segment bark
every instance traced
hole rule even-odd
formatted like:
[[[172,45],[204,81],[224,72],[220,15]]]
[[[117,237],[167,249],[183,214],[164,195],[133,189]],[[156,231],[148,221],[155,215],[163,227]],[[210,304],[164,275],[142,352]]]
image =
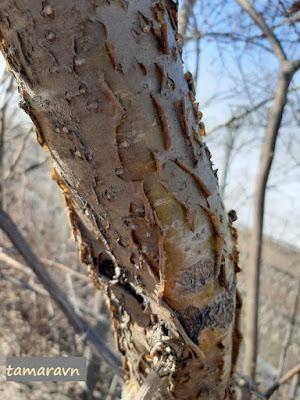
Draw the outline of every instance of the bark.
[[[127,377],[123,398],[132,398],[152,369],[162,377],[168,376],[168,391],[163,394],[158,393],[152,398],[205,399],[226,399],[230,397],[230,376],[234,366],[240,337],[237,329],[235,275],[237,268],[236,231],[230,225],[219,193],[216,176],[210,161],[210,154],[200,135],[197,104],[182,71],[181,51],[177,33],[176,10],[173,1],[79,1],[57,0],[38,2],[30,0],[0,2],[0,30],[2,51],[18,83],[22,107],[31,117],[36,127],[38,141],[50,154],[52,161],[52,176],[63,190],[73,232],[81,246],[81,258],[89,267],[95,286],[105,291],[112,314],[117,346],[123,357],[123,364]]]

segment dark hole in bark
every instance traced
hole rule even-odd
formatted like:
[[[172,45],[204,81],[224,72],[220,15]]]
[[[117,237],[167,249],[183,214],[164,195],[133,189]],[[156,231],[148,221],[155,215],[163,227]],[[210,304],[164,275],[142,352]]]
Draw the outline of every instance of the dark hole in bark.
[[[109,278],[109,279],[113,279],[113,278],[115,274],[115,267],[111,260],[107,259],[105,259],[105,260],[98,264],[98,270],[99,274],[102,274]]]

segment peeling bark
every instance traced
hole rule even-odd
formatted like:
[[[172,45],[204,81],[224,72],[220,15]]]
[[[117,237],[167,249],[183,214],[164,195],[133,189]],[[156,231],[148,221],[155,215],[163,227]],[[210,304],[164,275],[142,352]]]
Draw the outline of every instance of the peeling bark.
[[[177,33],[176,8],[172,1],[86,1],[48,0],[43,2],[8,0],[0,3],[0,23],[1,49],[18,83],[22,106],[34,122],[39,143],[50,152],[53,167],[52,176],[64,192],[73,232],[81,246],[81,260],[87,264],[96,287],[105,291],[112,315],[117,346],[123,357],[123,364],[127,379],[123,396],[127,399],[137,393],[150,371],[163,364],[157,373],[168,377],[168,387],[163,394],[157,392],[153,398],[224,399],[235,398],[230,392],[230,378],[239,341],[238,330],[234,334],[236,301],[235,274],[237,270],[236,232],[230,225],[220,196],[216,177],[211,165],[209,152],[201,138],[203,127],[199,123],[199,112],[182,69],[180,39]]]

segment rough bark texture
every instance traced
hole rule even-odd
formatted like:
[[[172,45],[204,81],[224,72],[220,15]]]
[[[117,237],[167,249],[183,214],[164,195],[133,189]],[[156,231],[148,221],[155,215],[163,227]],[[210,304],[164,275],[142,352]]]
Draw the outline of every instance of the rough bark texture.
[[[132,398],[152,368],[170,379],[168,393],[157,393],[156,398],[167,398],[172,395],[178,399],[226,399],[230,397],[230,376],[236,353],[233,349],[233,336],[238,342],[238,331],[234,335],[236,300],[235,275],[237,256],[235,243],[236,232],[229,224],[219,193],[216,176],[210,161],[210,154],[200,136],[198,106],[183,74],[179,38],[177,34],[176,11],[173,1],[85,1],[55,0],[39,2],[27,0],[7,1],[0,3],[0,30],[2,51],[18,82],[22,108],[30,115],[36,127],[38,140],[51,154],[53,168],[52,175],[64,192],[74,234],[81,245],[81,259],[88,265],[95,284],[106,292],[114,323],[117,345],[122,355],[128,380],[124,392],[124,398]]]

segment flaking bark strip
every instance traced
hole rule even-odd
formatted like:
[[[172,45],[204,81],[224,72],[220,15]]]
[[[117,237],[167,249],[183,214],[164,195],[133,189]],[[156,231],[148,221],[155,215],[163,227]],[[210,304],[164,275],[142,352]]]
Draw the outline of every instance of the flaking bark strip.
[[[161,26],[160,31],[161,29],[161,34],[162,42],[163,52],[165,55],[169,55],[169,50],[168,33],[168,27],[166,22],[164,22]]]
[[[160,77],[160,92],[162,91],[166,82],[166,75],[164,71],[164,69],[159,63],[155,63],[156,69]]]
[[[171,160],[177,165],[184,171],[193,177],[198,184],[200,188],[204,193],[207,199],[212,193],[207,187],[201,178],[197,175],[181,161],[179,160]]]
[[[119,100],[115,95],[102,75],[100,79],[100,88],[103,93],[114,107],[117,114],[119,114],[119,118],[121,118],[124,114],[125,112],[123,107]]]
[[[180,204],[183,209],[185,214],[185,218],[188,226],[191,231],[194,232],[194,220],[189,209],[184,203],[184,202],[177,198],[177,196],[171,191],[162,183],[161,184],[162,186],[166,191],[174,200]]]
[[[155,219],[153,210],[151,205],[147,197],[144,188],[144,184],[142,180],[141,192],[142,194],[142,201],[144,206],[145,212],[145,219],[150,225],[154,225],[155,223]]]
[[[156,225],[159,227],[160,231],[160,232],[163,236],[164,233],[164,229],[163,226],[162,226],[160,221],[155,210],[153,212],[155,220]]]
[[[51,176],[52,180],[56,181],[59,186],[63,192],[64,196],[65,203],[67,207],[69,216],[69,220],[73,236],[75,240],[76,240],[78,232],[77,217],[76,213],[72,206],[69,191],[67,187],[63,182],[61,178],[56,171],[53,166],[53,162],[51,157]]]
[[[111,41],[107,40],[105,42],[107,50],[111,60],[114,70],[119,70],[123,73],[121,66],[117,62],[117,55],[116,48]]]
[[[195,118],[196,125],[197,123],[198,125],[200,121],[200,117],[198,109],[199,105],[199,103],[195,102],[193,104],[193,110]]]
[[[178,113],[181,126],[183,134],[185,138],[190,139],[189,136],[189,131],[186,116],[186,106],[185,99],[183,96],[180,100],[175,103],[177,108]]]
[[[155,163],[156,171],[157,176],[159,177],[161,173],[161,161],[157,156],[151,149],[150,152],[150,153]]]
[[[178,21],[177,17],[178,9],[178,2],[174,2],[171,0],[167,0],[166,5],[166,6],[169,16],[172,26],[176,33],[178,32]]]
[[[186,71],[185,76],[188,86],[189,91],[192,92],[193,96],[197,95],[196,94],[195,86],[192,74],[190,73],[192,72],[187,72]]]
[[[21,107],[29,116],[33,122],[35,127],[37,140],[40,145],[42,146],[45,151],[49,151],[49,149],[44,138],[41,127],[36,116],[34,114],[31,106],[29,102],[26,98],[27,94],[25,90],[23,90],[23,98],[24,99],[19,102],[20,109]]]
[[[186,113],[186,104],[185,99],[183,96],[180,101],[175,102],[176,107],[178,114],[181,127],[184,138],[187,139],[188,143],[191,153],[191,157],[195,167],[197,164],[197,158],[194,151],[193,144],[191,138],[189,134],[189,130],[187,118]]]
[[[157,95],[151,94],[150,95],[150,96],[157,110],[162,127],[162,131],[164,140],[164,150],[169,150],[172,144],[169,128],[168,122],[164,112],[163,106],[161,104]]]
[[[243,339],[243,336],[240,330],[240,321],[242,306],[242,297],[238,289],[236,289],[236,302],[235,319],[233,335],[232,359],[232,371],[231,369],[232,374],[236,371],[237,361],[239,353],[240,345]]]
[[[137,61],[139,66],[140,67],[142,71],[145,76],[147,75],[147,69],[144,63]]]
[[[216,213],[215,213],[208,208],[202,205],[199,206],[204,210],[204,211],[208,213],[211,219],[216,235],[220,235],[220,228],[221,228],[219,219]]]
[[[203,147],[203,144],[197,131],[193,128],[192,127],[193,135],[193,136],[195,140],[199,145],[201,147]]]
[[[158,299],[162,299],[164,295],[166,283],[166,275],[165,277],[166,263],[164,247],[164,233],[160,232],[159,237],[159,265],[160,285],[160,290],[158,294]]]
[[[190,339],[178,318],[176,317],[174,318],[173,316],[172,321],[175,324],[178,331],[186,343],[191,349],[198,357],[200,360],[204,360],[206,359],[205,355],[201,349]]]
[[[220,273],[221,263],[223,254],[225,239],[225,235],[217,235],[215,238],[215,276],[218,277]]]
[[[229,290],[229,283],[226,275],[225,258],[223,254],[222,257],[219,274],[218,276],[218,280],[221,286],[223,286],[228,292]]]
[[[204,123],[202,122],[200,122],[199,125],[199,129],[200,135],[201,137],[206,136],[206,132]]]
[[[110,103],[112,105],[115,117],[118,121],[119,122],[116,126],[114,133],[114,138],[116,147],[115,154],[115,161],[116,169],[118,169],[122,168],[122,163],[120,158],[117,140],[117,136],[119,127],[121,126],[122,118],[124,116],[125,112],[123,107],[111,89],[106,81],[105,81],[103,76],[101,76],[100,79],[99,85],[102,92],[106,97]],[[120,178],[119,174],[118,177]]]

